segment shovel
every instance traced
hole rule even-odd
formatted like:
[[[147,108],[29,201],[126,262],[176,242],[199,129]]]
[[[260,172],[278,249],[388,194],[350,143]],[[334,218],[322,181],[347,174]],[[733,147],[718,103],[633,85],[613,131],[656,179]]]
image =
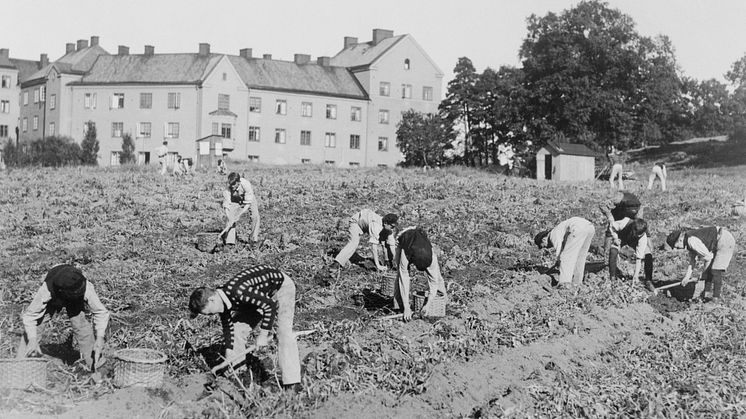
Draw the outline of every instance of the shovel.
[[[219,371],[230,366],[232,367],[235,366],[245,359],[245,356],[251,352],[257,349],[257,345],[252,345],[236,354],[230,359],[227,359],[222,362],[211,369],[211,373],[215,374]],[[304,331],[299,331],[293,333],[296,338],[300,337],[307,336],[316,332],[316,330],[306,330]]]

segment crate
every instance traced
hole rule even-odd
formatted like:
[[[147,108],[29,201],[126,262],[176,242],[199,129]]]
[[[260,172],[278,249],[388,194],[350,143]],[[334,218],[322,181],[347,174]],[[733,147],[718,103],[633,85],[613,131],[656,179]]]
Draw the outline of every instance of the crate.
[[[161,352],[156,350],[140,348],[121,349],[115,353],[114,379],[113,382],[115,386],[120,387],[134,386],[147,387],[158,387],[162,385],[167,357]]]
[[[0,387],[7,388],[24,389],[30,386],[35,386],[44,388],[47,384],[47,360],[43,358],[0,358]]]
[[[218,233],[197,233],[196,244],[197,249],[203,252],[209,252],[213,251],[218,242]]]
[[[432,307],[432,311],[429,313],[431,317],[445,317],[446,313],[446,305],[447,299],[445,294],[438,292],[433,301]],[[413,293],[413,312],[419,313],[430,298],[428,291],[417,291]]]
[[[396,272],[386,272],[380,275],[380,293],[385,296],[389,297],[393,297],[395,289],[396,283],[398,277]]]

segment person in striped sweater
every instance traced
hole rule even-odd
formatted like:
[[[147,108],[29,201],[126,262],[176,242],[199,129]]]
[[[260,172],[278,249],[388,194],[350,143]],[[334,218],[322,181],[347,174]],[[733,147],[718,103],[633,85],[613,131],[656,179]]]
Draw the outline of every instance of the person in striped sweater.
[[[231,360],[246,347],[246,341],[254,325],[258,322],[259,330],[255,342],[257,348],[267,345],[270,331],[277,322],[278,352],[279,364],[282,374],[283,385],[288,389],[300,383],[300,363],[296,338],[292,330],[295,306],[295,285],[291,278],[278,269],[263,265],[257,265],[240,272],[222,286],[216,288],[206,287],[197,288],[190,296],[189,307],[193,318],[200,314],[209,315],[218,314],[221,320],[225,347],[225,359]],[[257,322],[257,313],[260,317]]]
[[[667,245],[673,249],[687,249],[689,257],[687,269],[681,284],[685,286],[690,280],[698,259],[702,259],[705,263],[701,278],[705,280],[704,301],[718,300],[721,296],[722,285],[725,273],[735,251],[735,239],[729,231],[721,227],[710,226],[697,229],[678,229],[670,233],[666,239]]]

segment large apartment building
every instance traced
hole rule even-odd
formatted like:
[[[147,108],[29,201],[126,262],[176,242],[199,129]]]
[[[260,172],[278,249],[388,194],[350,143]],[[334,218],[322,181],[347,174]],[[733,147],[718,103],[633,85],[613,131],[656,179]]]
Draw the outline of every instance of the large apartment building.
[[[15,59],[10,57],[8,49],[0,49],[0,144],[4,143],[9,140],[17,140],[19,136],[20,126],[20,115],[21,83],[28,79],[32,74],[48,63],[46,54],[42,54],[39,61]]]
[[[22,141],[52,135],[67,135],[80,142],[91,125],[95,125],[100,146],[99,165],[117,165],[123,135],[128,132],[135,140],[135,149],[140,164],[156,163],[155,152],[163,140],[168,140],[169,152],[186,157],[197,157],[199,140],[212,135],[222,137],[222,152],[227,158],[277,164],[327,164],[341,167],[392,166],[402,159],[396,145],[396,126],[403,112],[411,108],[424,112],[436,112],[441,95],[442,72],[410,35],[394,36],[392,31],[376,29],[370,42],[358,43],[356,38],[344,37],[344,48],[333,57],[318,57],[315,61],[307,54],[295,54],[293,61],[275,60],[269,55],[254,57],[250,48],[244,48],[236,55],[212,53],[209,44],[203,43],[195,53],[156,54],[154,47],[146,45],[142,54],[131,54],[127,46],[119,46],[117,54],[110,54],[98,45],[98,36],[67,45],[66,54],[58,60],[45,66],[21,84],[20,124]]]

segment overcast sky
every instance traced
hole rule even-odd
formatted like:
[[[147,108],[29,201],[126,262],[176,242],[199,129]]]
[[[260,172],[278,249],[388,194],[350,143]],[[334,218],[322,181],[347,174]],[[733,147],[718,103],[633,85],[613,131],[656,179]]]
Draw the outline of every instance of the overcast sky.
[[[154,45],[156,52],[196,52],[200,42],[210,43],[212,52],[235,54],[243,47],[253,48],[254,57],[268,52],[276,59],[292,60],[294,53],[333,56],[342,48],[344,36],[356,36],[360,42],[370,41],[372,28],[392,29],[396,34],[410,33],[445,73],[443,89],[450,78],[458,57],[468,56],[480,72],[486,67],[497,68],[502,65],[519,66],[518,50],[526,33],[526,18],[532,13],[542,16],[551,11],[559,13],[579,2],[566,0],[383,0],[367,1],[345,0],[93,0],[3,0],[3,34],[0,40],[0,47],[9,48],[11,57],[38,60],[39,53],[47,53],[52,61],[64,55],[65,43],[98,35],[102,46],[111,53],[116,53],[118,44],[129,46],[131,53],[141,53],[145,44]],[[666,34],[672,39],[681,68],[686,75],[702,80],[712,78],[724,81],[723,75],[746,51],[746,0],[610,0],[609,4],[632,17],[642,35]]]

